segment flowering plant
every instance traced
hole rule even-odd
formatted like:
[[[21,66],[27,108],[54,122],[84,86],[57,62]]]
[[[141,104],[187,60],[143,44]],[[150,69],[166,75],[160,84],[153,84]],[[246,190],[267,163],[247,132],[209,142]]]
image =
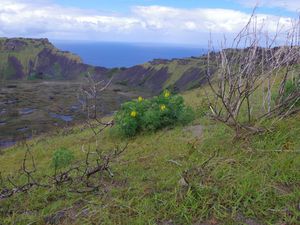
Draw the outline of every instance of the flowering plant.
[[[140,96],[136,101],[131,101],[126,103],[122,105],[120,110],[115,114],[115,120],[116,128],[120,134],[124,136],[131,137],[135,135],[140,132],[155,131],[163,128],[169,126],[173,126],[177,124],[184,124],[188,123],[193,120],[194,114],[192,110],[184,104],[183,98],[178,95],[173,95],[166,89],[161,95],[154,97],[150,99],[144,99]]]
[[[143,100],[143,99],[140,95],[138,98],[138,102],[142,102]]]
[[[137,116],[137,112],[136,111],[132,111],[130,114],[131,117],[136,117]]]

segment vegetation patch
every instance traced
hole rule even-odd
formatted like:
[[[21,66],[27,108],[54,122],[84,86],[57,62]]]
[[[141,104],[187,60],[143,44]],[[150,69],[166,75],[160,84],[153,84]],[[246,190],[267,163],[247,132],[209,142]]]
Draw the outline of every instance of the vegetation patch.
[[[184,125],[192,121],[194,117],[194,113],[192,109],[186,106],[182,97],[178,95],[171,95],[169,91],[167,90],[160,95],[149,99],[144,99],[140,97],[136,100],[131,101],[126,103],[122,105],[121,110],[116,114],[115,118],[116,128],[119,134],[123,136],[130,137],[134,136],[139,133],[143,131],[155,131],[169,126],[173,126],[177,124],[181,124]]]
[[[56,135],[42,137],[28,141],[32,155],[35,159],[37,172],[32,174],[40,184],[49,184],[49,177],[53,177],[52,159],[57,149],[64,148],[73,152],[74,158],[69,166],[59,169],[55,177],[77,165],[80,169],[79,178],[76,170],[69,174],[74,180],[73,184],[69,181],[57,186],[56,181],[49,188],[35,187],[26,192],[20,192],[10,197],[1,200],[0,215],[0,224],[27,224],[35,222],[41,224],[57,222],[59,224],[244,224],[248,221],[258,224],[298,224],[300,217],[299,205],[300,193],[300,159],[299,155],[300,143],[300,113],[278,121],[270,132],[253,135],[249,139],[234,140],[235,131],[224,124],[214,121],[205,113],[206,105],[204,99],[205,87],[184,93],[185,104],[191,106],[196,112],[196,123],[203,125],[203,132],[199,142],[180,126],[143,135],[139,135],[133,139],[128,139],[128,148],[110,163],[109,167],[113,176],[106,170],[96,174],[88,179],[88,185],[99,185],[98,189],[91,188],[92,192],[78,193],[71,192],[70,188],[81,191],[87,186],[79,180],[87,167],[86,154],[90,149],[88,169],[98,168],[98,160],[115,153],[115,144],[123,143],[123,139],[111,136],[108,129],[99,136],[98,145],[94,142],[93,130],[78,126],[73,127],[71,132],[61,131]],[[27,146],[19,145],[5,151],[0,156],[1,171],[3,179],[8,176],[15,184],[26,183],[27,177],[23,175],[20,180],[15,174],[20,170]],[[4,182],[0,188],[4,190],[14,188],[11,183]],[[31,157],[28,153],[27,168],[31,167]],[[203,112],[198,112],[197,108],[202,108]],[[101,154],[99,159],[97,151]],[[112,118],[106,118],[107,122]],[[9,176],[13,174],[15,178]]]
[[[53,166],[55,170],[66,167],[66,166],[70,165],[71,162],[74,158],[74,156],[72,152],[66,148],[61,148],[57,150],[56,150],[53,155],[52,158],[52,166]]]

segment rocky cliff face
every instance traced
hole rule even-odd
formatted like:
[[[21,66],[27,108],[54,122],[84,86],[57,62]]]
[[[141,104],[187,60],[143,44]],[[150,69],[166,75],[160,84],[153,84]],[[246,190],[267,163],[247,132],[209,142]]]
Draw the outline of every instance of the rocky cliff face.
[[[127,69],[117,74],[114,78],[114,82],[128,86],[144,88],[151,92],[155,93],[160,91],[163,89],[163,85],[167,80],[169,78],[168,69],[167,67],[163,67],[158,69],[154,67],[149,67],[147,68],[142,65],[138,65]]]
[[[205,57],[167,60],[163,59],[156,59],[148,63],[127,68],[121,68],[109,69],[102,67],[96,67],[84,64],[80,57],[69,52],[61,51],[54,46],[46,39],[10,38],[0,38],[0,79],[4,80],[25,79],[71,80],[78,79],[88,73],[95,75],[99,79],[108,79],[112,77],[114,83],[125,85],[134,88],[138,88],[156,94],[166,88],[178,91],[183,91],[200,85],[205,81],[206,63]]]
[[[76,79],[82,76],[88,72],[92,72],[101,77],[106,77],[106,73],[108,69],[100,67],[93,67],[83,63],[79,56],[76,55],[69,52],[61,51],[56,48],[46,39],[10,38],[12,39],[2,38],[0,41],[0,79],[12,80],[15,79],[56,79],[65,80]]]
[[[206,59],[204,56],[199,58],[175,59],[171,60],[157,59],[143,65],[140,65],[129,68],[118,73],[114,77],[114,82],[125,85],[133,87],[139,87],[152,93],[156,94],[167,88],[177,92],[187,90],[202,85],[206,80]]]

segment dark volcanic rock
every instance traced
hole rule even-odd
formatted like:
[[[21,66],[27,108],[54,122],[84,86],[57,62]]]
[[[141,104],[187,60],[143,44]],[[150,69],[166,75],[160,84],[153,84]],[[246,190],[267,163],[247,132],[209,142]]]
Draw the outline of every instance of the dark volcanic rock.
[[[19,60],[14,56],[9,56],[8,59],[8,64],[9,72],[12,78],[17,79],[21,79],[25,77],[25,75],[23,71],[23,67]]]
[[[141,84],[142,82],[146,77],[149,72],[149,69],[147,69],[142,66],[133,66],[135,67],[131,67],[123,71],[118,75],[116,77],[113,81],[117,82],[131,86],[136,86]]]
[[[179,79],[175,82],[174,87],[176,90],[181,91],[187,90],[189,89],[198,87],[202,85],[207,82],[206,75],[206,67],[193,67],[195,68],[191,68],[185,72],[183,74]],[[211,74],[214,74],[216,70],[216,68],[211,68]]]
[[[198,83],[198,87],[200,84],[200,82],[199,82],[205,75],[204,71],[200,71],[202,70],[199,68],[192,68],[188,70],[182,75],[182,76],[175,84],[174,86],[180,91],[188,89],[190,84],[195,85]]]
[[[157,71],[152,71],[152,75],[146,80],[144,86],[148,88],[152,92],[156,94],[158,94],[163,88],[164,83],[166,82],[169,77],[168,70],[168,68],[167,67],[163,67],[163,68]]]
[[[14,38],[12,39],[7,39],[4,44],[4,50],[7,51],[19,51],[23,49],[23,48],[27,46],[27,43],[19,39]]]
[[[116,77],[113,82],[115,82],[133,87],[141,87],[145,88],[149,91],[156,94],[156,93],[160,92],[166,80],[169,78],[168,70],[167,66],[162,68],[163,69],[157,70],[155,68],[149,67],[151,68],[146,68],[142,66],[135,66],[123,71],[118,75]]]
[[[80,67],[79,64],[74,60],[72,60],[62,55],[58,55],[53,52],[52,49],[44,48],[38,55],[35,71],[35,72],[43,77],[48,78],[59,78],[72,79],[73,76],[73,78],[77,75],[87,70],[87,66],[80,64]]]
[[[108,76],[109,71],[110,70],[104,67],[101,67],[97,66],[95,67],[94,68],[94,74],[93,72],[94,77],[98,80],[108,79],[109,75]]]
[[[17,88],[17,85],[11,84],[13,85],[8,85],[5,87],[10,88]]]
[[[67,80],[76,79],[84,74],[88,74],[86,73],[90,70],[94,71],[90,73],[95,76],[99,79],[107,79],[106,72],[107,74],[108,69],[101,67],[94,67],[81,63],[78,59],[74,59],[67,57],[63,54],[59,54],[51,49],[46,48],[38,54],[36,65],[34,72],[39,75],[39,77],[50,79],[60,79]]]
[[[44,79],[67,80],[76,79],[83,76],[89,72],[93,75],[100,79],[106,79],[108,75],[107,74],[108,69],[101,67],[94,67],[83,63],[79,56],[65,51],[61,51],[53,46],[47,39],[14,38],[0,38],[0,50],[3,55],[3,59],[5,63],[2,64],[0,68],[0,78],[7,80],[28,79]]]

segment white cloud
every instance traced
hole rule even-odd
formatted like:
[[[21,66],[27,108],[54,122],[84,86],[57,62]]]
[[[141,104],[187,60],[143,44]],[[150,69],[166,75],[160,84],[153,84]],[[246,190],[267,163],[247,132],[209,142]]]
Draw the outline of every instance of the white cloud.
[[[158,6],[136,6],[132,8],[132,12],[126,16],[106,13],[97,11],[59,6],[48,1],[20,0],[0,0],[0,36],[48,37],[54,39],[77,39],[94,40],[117,41],[165,42],[173,42],[199,44],[206,44],[209,31],[218,36],[224,34],[231,35],[239,31],[247,22],[250,15],[236,10],[220,9],[186,9]],[[266,23],[266,27],[275,32],[278,20],[282,26],[290,24],[290,18],[281,18],[270,15],[260,15],[257,16],[258,21]]]
[[[144,21],[147,27],[154,29],[169,29],[186,30],[203,31],[207,32],[210,30],[214,32],[229,32],[237,30],[247,23],[249,15],[238,11],[222,9],[195,9],[191,10],[166,7],[158,6],[138,6],[133,8],[133,11],[137,17]]]
[[[94,12],[86,10],[82,10],[73,8],[66,8],[51,4],[45,5],[36,4],[32,2],[26,3],[18,1],[12,1],[0,0],[1,5],[0,14],[0,21],[5,27],[15,29],[14,25],[20,25],[21,31],[26,33],[27,29],[37,28],[48,31],[54,30],[59,31],[89,30],[90,29],[100,31],[108,31],[112,29],[116,30],[121,29],[127,29],[136,25],[139,21],[133,18],[98,15]]]
[[[275,8],[273,7],[283,8],[292,12],[299,12],[300,10],[300,1],[298,0],[246,0],[248,1],[242,0],[234,0],[248,7],[253,7],[256,5],[261,6],[259,7],[264,7]]]

